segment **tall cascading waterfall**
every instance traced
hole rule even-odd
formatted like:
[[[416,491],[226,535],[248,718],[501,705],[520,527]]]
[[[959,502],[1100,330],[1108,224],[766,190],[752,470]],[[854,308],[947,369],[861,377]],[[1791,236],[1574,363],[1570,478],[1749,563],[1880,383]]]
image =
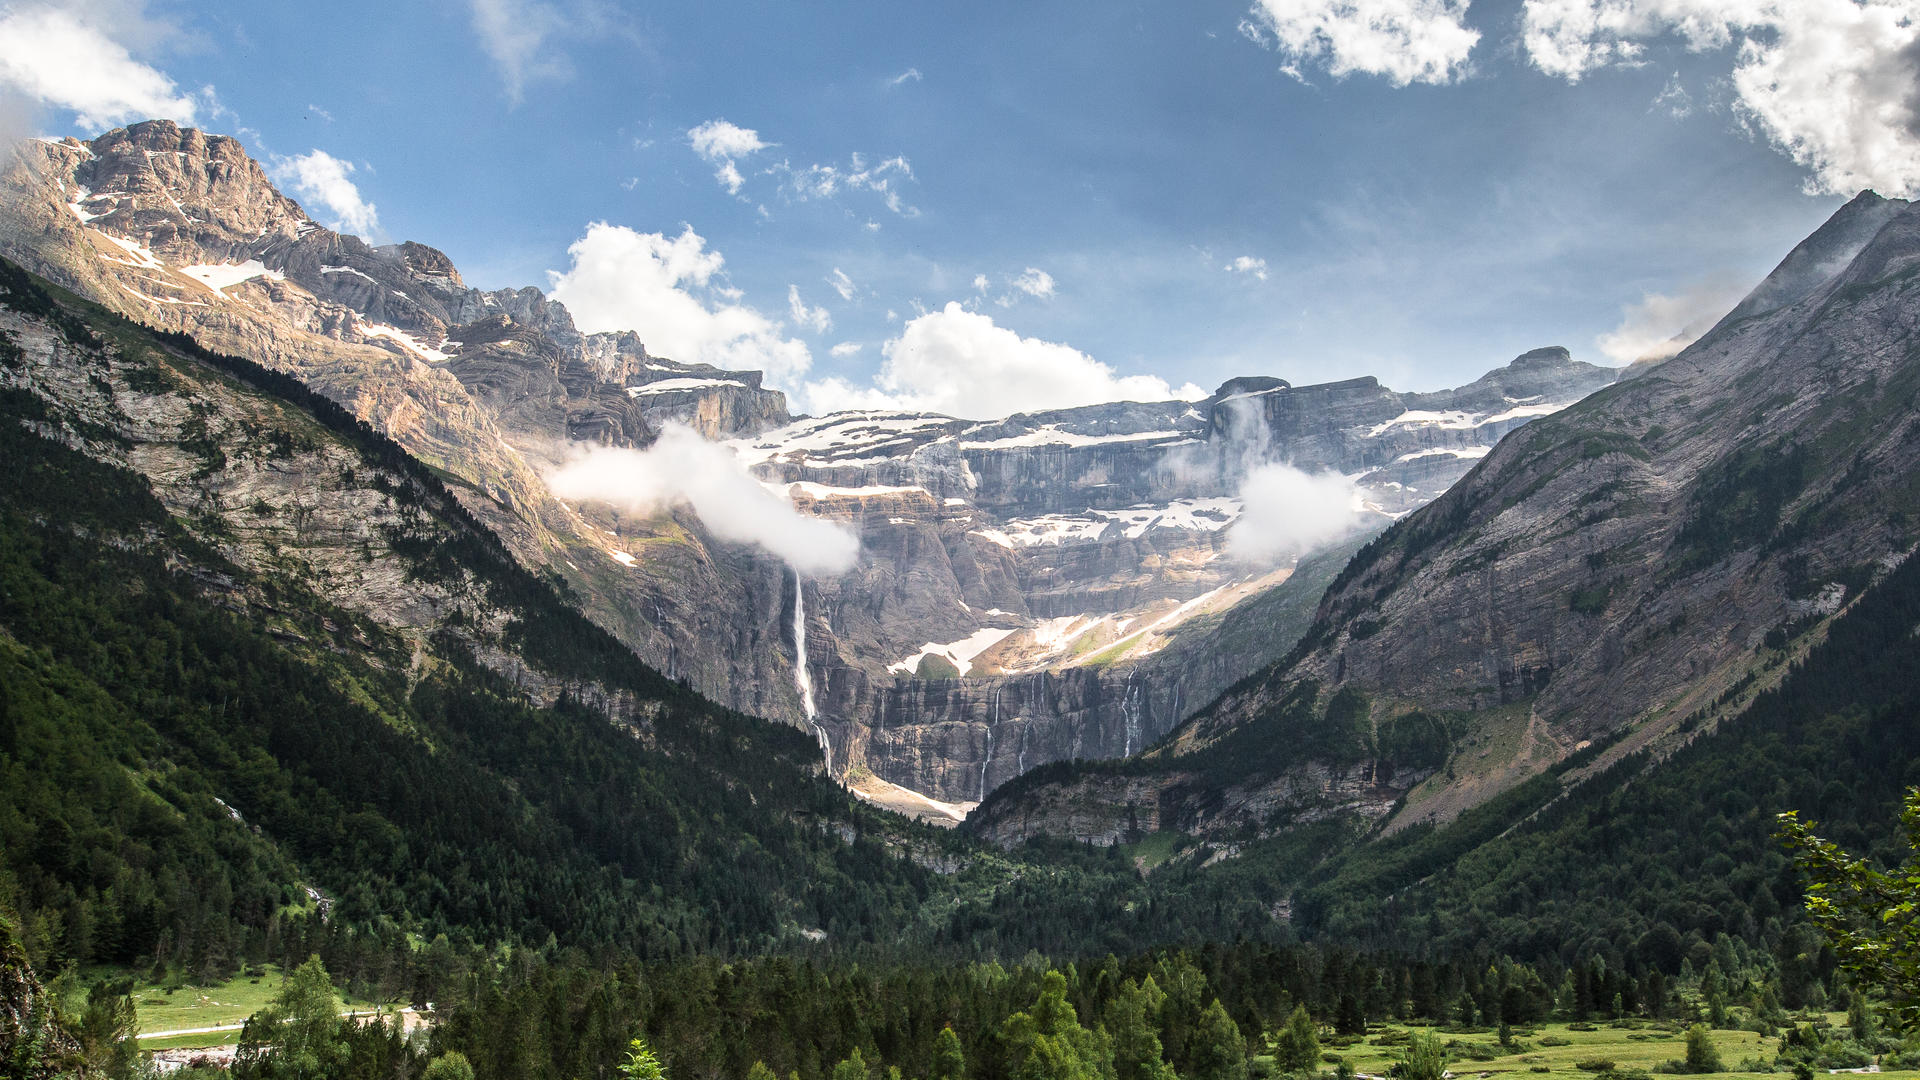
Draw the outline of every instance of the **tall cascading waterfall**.
[[[996,687],[992,697],[992,711],[986,739],[986,751],[982,761],[978,801],[984,801],[987,791],[988,769],[992,759],[994,735],[998,724],[1000,689]]]
[[[832,772],[832,750],[829,734],[823,725],[818,722],[812,682],[807,662],[806,629],[803,586],[798,570],[794,569],[795,593],[793,632],[795,647],[795,683],[802,699],[803,711],[821,746],[829,777]]]
[[[1131,757],[1141,734],[1140,718],[1141,714],[1141,692],[1136,673],[1130,673],[1128,684],[1122,704],[1125,746],[1122,757]]]

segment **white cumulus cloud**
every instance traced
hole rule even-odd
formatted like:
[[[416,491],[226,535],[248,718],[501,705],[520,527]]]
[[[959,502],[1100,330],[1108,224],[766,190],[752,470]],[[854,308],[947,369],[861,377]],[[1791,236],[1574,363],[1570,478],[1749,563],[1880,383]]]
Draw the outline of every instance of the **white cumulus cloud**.
[[[730,194],[738,194],[745,180],[737,166],[739,160],[771,145],[761,139],[755,130],[743,128],[724,119],[714,119],[687,130],[689,143],[697,154],[716,168],[716,177]]]
[[[350,176],[357,170],[352,163],[336,158],[322,150],[315,149],[306,154],[290,158],[277,157],[272,160],[270,170],[275,179],[291,187],[298,197],[320,206],[332,215],[332,228],[371,239],[379,236],[380,228],[375,205],[365,200]]]
[[[1330,472],[1313,474],[1283,463],[1267,463],[1251,469],[1238,492],[1243,505],[1241,516],[1227,529],[1228,554],[1239,560],[1261,564],[1272,564],[1305,554],[1348,535],[1360,524],[1363,505],[1360,492],[1341,474]]]
[[[837,358],[844,358],[857,355],[863,350],[863,344],[856,342],[841,342],[831,347],[830,354]]]
[[[803,374],[811,365],[811,355],[805,343],[785,336],[781,323],[738,301],[739,293],[720,288],[715,278],[725,263],[720,253],[711,251],[689,225],[676,238],[596,221],[568,250],[573,263],[565,273],[549,271],[552,297],[565,305],[583,332],[630,330],[637,332],[653,354],[688,363],[705,363],[729,369],[759,369],[775,385]]]
[[[812,329],[816,333],[824,334],[832,329],[832,319],[830,313],[823,307],[810,307],[802,300],[797,286],[790,284],[788,298],[790,316],[796,324]]]
[[[836,267],[832,271],[831,275],[827,280],[836,293],[845,301],[853,300],[857,288],[851,278],[840,269]]]
[[[1112,368],[1070,346],[1022,336],[954,302],[939,310],[921,314],[906,324],[901,335],[882,345],[884,360],[872,387],[856,387],[839,378],[814,382],[805,388],[810,407],[819,412],[851,408],[896,408],[930,411],[972,419],[993,419],[1019,412],[1031,412],[1124,400],[1147,401],[1203,398],[1206,392],[1190,383],[1175,389],[1156,375],[1119,376]]]
[[[1241,31],[1255,40],[1275,47],[1289,62],[1290,74],[1299,77],[1298,64],[1322,62],[1335,78],[1357,73],[1381,76],[1401,87],[1412,83],[1446,84],[1463,74],[1479,33],[1464,24],[1470,0],[1256,0]]]
[[[1602,353],[1620,365],[1642,360],[1658,360],[1673,356],[1704,334],[1742,299],[1749,290],[1730,275],[1715,275],[1672,294],[1645,293],[1639,301],[1624,306],[1621,321],[1615,329],[1597,337],[1595,343]]]
[[[640,513],[654,513],[681,503],[690,506],[716,538],[728,542],[755,545],[777,556],[804,576],[832,576],[851,570],[859,553],[858,537],[839,524],[802,514],[789,501],[752,478],[732,451],[706,440],[685,425],[667,423],[654,444],[645,450],[578,444],[569,459],[546,475],[550,489],[561,499],[604,502]]]
[[[1733,47],[1734,63],[1730,76],[1739,117],[1809,172],[1809,191],[1846,194],[1867,186],[1889,195],[1908,196],[1920,191],[1920,5],[1915,0],[1527,0],[1522,13],[1522,42],[1531,61],[1540,71],[1574,81],[1602,67],[1643,62],[1648,42],[1674,36],[1697,52]]]
[[[0,85],[37,104],[72,111],[80,127],[96,131],[138,120],[164,117],[189,126],[196,122],[196,102],[164,73],[138,60],[107,32],[69,8],[36,7],[0,8]]]

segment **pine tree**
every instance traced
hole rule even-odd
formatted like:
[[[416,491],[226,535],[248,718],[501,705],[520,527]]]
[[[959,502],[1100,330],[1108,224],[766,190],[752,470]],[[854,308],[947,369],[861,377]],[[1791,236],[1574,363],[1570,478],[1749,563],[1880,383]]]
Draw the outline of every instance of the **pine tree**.
[[[1002,1025],[1002,1040],[1007,1050],[1008,1074],[1015,1080],[1115,1080],[1110,1041],[1102,1031],[1085,1029],[1079,1022],[1074,1007],[1066,999],[1067,980],[1060,972],[1050,970],[1043,976],[1041,991],[1030,1011],[1012,1014]]]
[[[624,1080],[666,1080],[666,1073],[651,1046],[644,1037],[636,1036],[630,1040],[624,1061],[619,1067],[619,1071]]]
[[[1189,1049],[1188,1080],[1247,1080],[1247,1063],[1245,1045],[1240,1030],[1216,997],[1203,1014]]]
[[[1697,1073],[1714,1073],[1724,1071],[1724,1066],[1706,1027],[1701,1024],[1693,1024],[1687,1032],[1685,1065],[1688,1072]]]
[[[1398,1080],[1442,1080],[1445,1074],[1448,1058],[1446,1051],[1437,1036],[1428,1031],[1413,1036],[1404,1059],[1391,1067],[1390,1074]]]
[[[942,1028],[934,1048],[931,1080],[967,1080],[966,1062],[962,1044],[950,1025]]]
[[[1275,1066],[1285,1072],[1300,1072],[1314,1069],[1319,1059],[1320,1051],[1316,1026],[1305,1006],[1301,1005],[1295,1008],[1274,1041]]]
[[[832,1080],[870,1080],[870,1071],[858,1046],[855,1046],[847,1058],[835,1065],[831,1074]]]
[[[456,1051],[451,1051],[440,1055],[431,1061],[421,1075],[421,1080],[474,1080],[474,1071],[468,1059],[462,1054]]]
[[[234,1071],[236,1077],[272,1076],[279,1080],[328,1080],[343,1073],[352,1054],[330,976],[317,953],[292,972],[274,1002],[248,1020],[242,1030]]]
[[[1113,1041],[1113,1059],[1117,1080],[1174,1080],[1173,1070],[1165,1061],[1159,1030],[1159,1012],[1165,998],[1149,976],[1144,987],[1130,978],[1123,984],[1108,1005],[1105,1018],[1106,1028]]]

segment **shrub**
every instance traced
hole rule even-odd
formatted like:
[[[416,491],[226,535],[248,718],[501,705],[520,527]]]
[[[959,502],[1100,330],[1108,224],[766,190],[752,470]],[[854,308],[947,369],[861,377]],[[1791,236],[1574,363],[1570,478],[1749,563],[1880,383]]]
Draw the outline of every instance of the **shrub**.
[[[1701,1024],[1694,1024],[1688,1030],[1686,1037],[1686,1054],[1683,1064],[1686,1071],[1693,1073],[1712,1073],[1724,1071],[1724,1065],[1706,1027]]]

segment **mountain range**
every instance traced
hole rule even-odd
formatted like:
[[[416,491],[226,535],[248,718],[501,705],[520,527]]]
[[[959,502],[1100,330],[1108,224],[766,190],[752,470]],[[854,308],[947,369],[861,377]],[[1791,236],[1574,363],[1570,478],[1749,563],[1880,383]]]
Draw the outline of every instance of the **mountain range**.
[[[1324,557],[1289,586],[1296,551],[1237,558],[1231,540],[1249,473],[1270,461],[1342,476],[1357,511],[1334,532],[1364,535],[1442,493],[1508,432],[1614,381],[1617,371],[1576,362],[1562,349],[1535,350],[1457,390],[1400,394],[1367,379],[1298,388],[1272,376],[1231,380],[1205,401],[1116,403],[981,422],[902,412],[795,418],[758,372],[724,371],[653,356],[635,333],[579,334],[565,310],[535,289],[475,291],[440,251],[412,242],[377,248],[314,223],[233,140],[154,120],[87,141],[30,142],[8,167],[0,253],[114,311],[302,378],[435,468],[465,506],[531,568],[567,581],[590,616],[654,668],[729,707],[813,728],[832,774],[891,806],[950,821],[1003,782],[1048,761],[1137,753],[1234,682],[1285,652],[1339,561]],[[803,577],[761,547],[724,540],[688,505],[629,508],[605,497],[557,498],[549,478],[584,447],[645,448],[675,424],[731,449],[744,469],[781,498],[857,533],[862,554],[845,574]]]

